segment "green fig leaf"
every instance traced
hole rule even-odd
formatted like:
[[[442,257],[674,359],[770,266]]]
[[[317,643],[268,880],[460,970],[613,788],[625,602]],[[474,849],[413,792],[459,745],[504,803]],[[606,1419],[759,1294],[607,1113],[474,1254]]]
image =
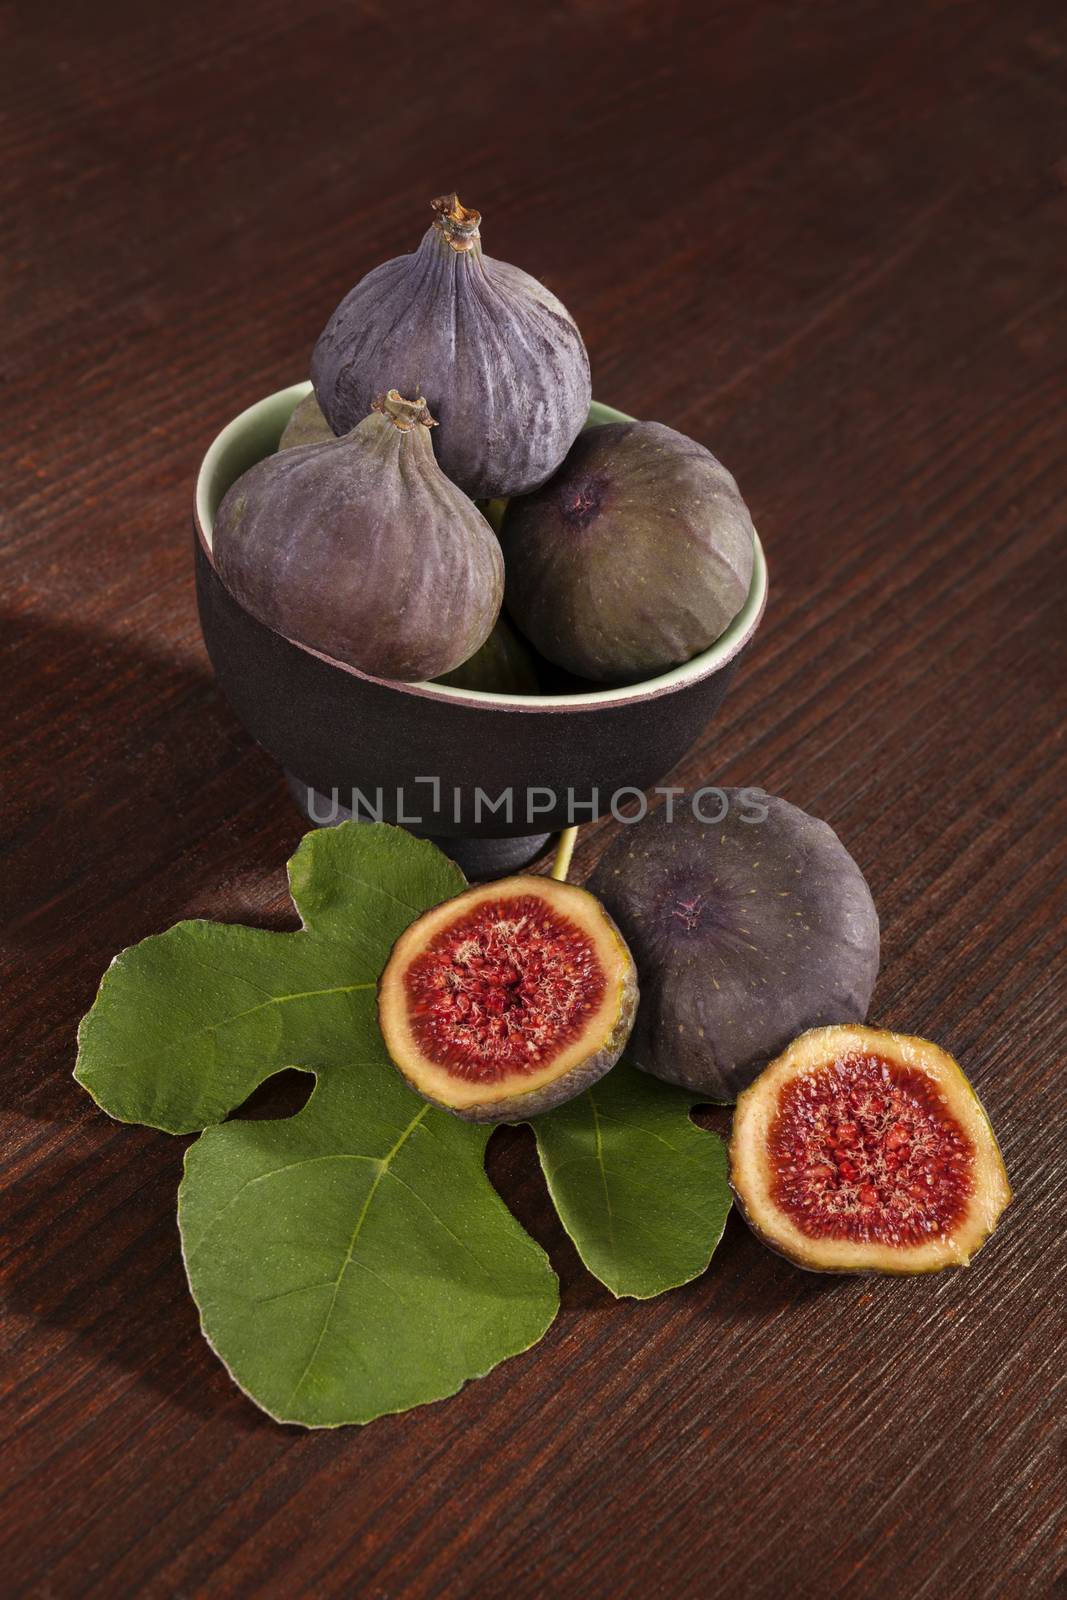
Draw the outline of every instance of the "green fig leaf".
[[[110,1115],[177,1133],[208,1129],[188,1152],[179,1198],[179,1222],[188,1277],[205,1336],[242,1390],[273,1417],[312,1427],[358,1422],[444,1397],[540,1339],[558,1310],[558,1283],[546,1256],[505,1208],[483,1170],[488,1131],[432,1108],[409,1090],[386,1056],[376,1022],[376,982],[394,941],[416,915],[467,887],[461,872],[436,848],[388,825],[352,824],[307,835],[289,865],[291,889],[304,928],[288,935],[202,922],[185,922],[117,956],[81,1029],[77,1079]],[[304,1110],[286,1120],[219,1123],[261,1083],[285,1066],[314,1072],[317,1083]]]
[[[394,941],[420,913],[468,887],[460,870],[433,845],[388,825],[354,823],[307,834],[288,865],[291,893],[304,928],[294,934],[188,920],[119,954],[105,974],[95,1003],[81,1024],[76,1078],[103,1109],[118,1120],[145,1124],[173,1134],[194,1132],[220,1122],[270,1076],[286,1065],[316,1072],[342,1069],[369,1036],[381,1052],[373,1002],[377,981]]]
[[[558,1311],[558,1282],[545,1254],[504,1207],[484,1172],[488,1127],[463,1122],[416,1097],[389,1062],[377,1024],[376,983],[394,942],[416,916],[467,887],[460,871],[433,846],[389,825],[349,824],[308,834],[289,863],[290,888],[303,927],[285,934],[190,920],[119,954],[80,1029],[76,1078],[110,1116],[176,1133],[201,1133],[187,1152],[179,1199],[179,1223],[186,1270],[205,1336],[238,1385],[273,1418],[315,1427],[357,1423],[444,1397],[540,1339]],[[655,1082],[623,1063],[591,1091],[533,1124],[550,1194],[587,1267],[617,1295],[652,1296],[697,1276],[711,1258],[729,1203],[722,1142],[691,1124],[689,1094]],[[316,1084],[304,1109],[283,1121],[225,1120],[264,1081],[287,1067],[312,1074]]]
[[[696,1127],[688,1114],[701,1097],[652,1079],[624,1059],[592,1089],[532,1123],[550,1196],[586,1267],[617,1297],[651,1298],[695,1278],[705,1270],[722,1235],[731,1203],[725,1148],[719,1136]]]
[[[547,1258],[505,1207],[484,1173],[484,1154],[490,1128],[463,1123],[415,1097],[388,1063],[380,1046],[366,1050],[374,1022],[370,1005],[357,1052],[343,1070],[323,1074],[303,1111],[283,1121],[237,1121],[207,1130],[187,1153],[178,1213],[186,1270],[205,1336],[240,1387],[276,1420],[320,1427],[359,1423],[442,1398],[540,1340],[558,1310],[558,1283]]]

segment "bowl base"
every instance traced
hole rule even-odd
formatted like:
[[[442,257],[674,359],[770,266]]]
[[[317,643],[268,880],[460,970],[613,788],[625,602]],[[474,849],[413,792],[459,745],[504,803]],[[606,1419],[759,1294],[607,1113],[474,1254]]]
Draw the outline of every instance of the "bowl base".
[[[461,836],[445,836],[417,833],[418,837],[427,837],[459,866],[470,882],[486,881],[520,872],[542,852],[551,837],[549,833],[500,838]],[[304,817],[318,827],[330,827],[352,819],[354,813],[336,798],[325,795],[286,770],[286,779],[293,798]]]

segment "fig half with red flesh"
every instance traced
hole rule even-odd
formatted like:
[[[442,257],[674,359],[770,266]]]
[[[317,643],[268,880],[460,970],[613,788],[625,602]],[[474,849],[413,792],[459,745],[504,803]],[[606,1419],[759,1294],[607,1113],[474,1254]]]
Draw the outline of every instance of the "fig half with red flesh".
[[[760,1239],[805,1269],[820,1271],[913,1274],[966,1265],[988,1237],[1012,1197],[1007,1174],[988,1116],[958,1064],[939,1047],[921,1038],[859,1026],[831,1026],[807,1032],[771,1063],[737,1101],[730,1148],[730,1182],[743,1215]]]
[[[519,876],[471,889],[423,914],[397,941],[379,983],[379,1022],[390,1057],[412,1087],[428,1100],[471,1121],[515,1120],[548,1111],[591,1086],[618,1061],[632,1028],[638,996],[635,964],[624,939],[598,901],[584,889],[538,876]]]

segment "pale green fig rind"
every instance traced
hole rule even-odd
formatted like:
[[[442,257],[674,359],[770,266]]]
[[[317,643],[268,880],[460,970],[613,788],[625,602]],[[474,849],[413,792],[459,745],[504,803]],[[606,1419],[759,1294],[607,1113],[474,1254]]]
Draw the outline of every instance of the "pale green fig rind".
[[[588,357],[575,321],[556,297],[527,273],[483,254],[477,237],[471,250],[456,252],[435,222],[414,252],[386,262],[365,276],[339,304],[315,346],[310,373],[321,408],[336,433],[346,432],[365,414],[374,396],[387,387],[422,392],[439,424],[433,446],[448,477],[473,498],[492,499],[522,493],[543,482],[555,470],[586,419],[591,393]]]
[[[403,933],[395,945],[378,986],[379,1020],[389,1057],[408,1086],[423,1099],[462,1120],[479,1123],[522,1120],[543,1115],[582,1094],[612,1069],[624,1051],[632,1030],[639,999],[637,970],[631,953],[614,921],[592,895],[575,885],[533,876],[501,880],[469,891],[449,906],[462,916],[463,902],[510,891],[512,884],[529,885],[523,892],[540,893],[552,902],[566,896],[594,907],[603,943],[600,950],[610,949],[613,970],[610,976],[616,987],[606,1033],[597,1033],[598,1019],[591,1020],[582,1039],[572,1048],[578,1059],[529,1091],[503,1092],[481,1099],[450,1100],[441,1088],[436,1094],[430,1085],[438,1072],[419,1056],[402,1019],[402,971],[423,947],[421,941],[433,936],[443,924],[434,907]]]
[[[688,660],[714,643],[745,604],[756,556],[753,523],[732,476],[703,445],[655,422],[616,422],[585,428],[554,476],[537,491],[510,501],[500,530],[507,572],[506,605],[523,632],[546,659],[592,682],[625,682],[646,677]]]
[[[503,563],[499,545],[485,518],[437,466],[426,425],[399,428],[390,418],[374,411],[345,437],[275,453],[248,469],[226,493],[215,519],[212,557],[223,583],[246,610],[280,635],[378,678],[424,682],[460,666],[486,641],[499,615],[503,588]]]
[[[312,390],[299,401],[292,413],[279,441],[278,451],[332,441],[335,435],[324,417]]]
[[[724,1143],[717,1135],[696,1125],[689,1114],[699,1097],[661,1084],[635,1069],[625,1055],[610,1074],[588,1092],[531,1123],[551,1199],[585,1266],[618,1298],[648,1299],[693,1280],[705,1271],[722,1236],[731,1203]]]
[[[1013,1197],[1004,1161],[991,1122],[974,1088],[953,1057],[927,1039],[861,1025],[839,1025],[809,1030],[792,1043],[738,1098],[729,1150],[729,1183],[739,1211],[749,1228],[764,1245],[803,1270],[843,1276],[919,1276],[968,1265],[996,1228],[1000,1217]],[[981,1184],[963,1225],[971,1228],[956,1248],[942,1237],[922,1246],[850,1245],[856,1260],[846,1263],[838,1241],[809,1240],[788,1223],[754,1186],[750,1151],[745,1148],[748,1120],[780,1086],[795,1060],[799,1072],[827,1063],[850,1049],[861,1049],[936,1073],[937,1086],[972,1140]],[[838,1260],[828,1259],[829,1252],[839,1252]]]
[[[673,821],[664,809],[628,826],[605,852],[588,885],[616,919],[642,973],[642,997],[628,1054],[640,1068],[716,1103],[730,1103],[801,1031],[828,1023],[864,1020],[878,973],[880,940],[877,911],[862,872],[828,824],[761,790],[723,789],[729,808],[723,821],[702,823],[682,800],[675,800]]]

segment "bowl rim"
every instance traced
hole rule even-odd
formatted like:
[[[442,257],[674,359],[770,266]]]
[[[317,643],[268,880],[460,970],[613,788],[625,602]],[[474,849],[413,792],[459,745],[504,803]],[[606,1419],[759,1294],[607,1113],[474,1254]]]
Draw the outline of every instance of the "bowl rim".
[[[682,664],[638,683],[567,694],[520,695],[465,688],[432,682],[407,683],[375,677],[279,633],[296,648],[353,677],[404,694],[409,694],[476,708],[525,712],[552,711],[578,712],[650,700],[677,692],[718,672],[737,655],[753,636],[765,609],[768,585],[766,561],[758,534],[754,534],[754,563],[749,592],[741,609],[720,637],[706,650]],[[213,571],[212,540],[213,515],[209,507],[209,491],[217,464],[234,440],[268,409],[276,409],[291,400],[290,412],[312,389],[311,381],[307,380],[269,394],[244,409],[220,430],[205,452],[197,476],[194,500],[194,522],[198,540]],[[629,415],[596,401],[592,402],[612,420],[633,421]]]

